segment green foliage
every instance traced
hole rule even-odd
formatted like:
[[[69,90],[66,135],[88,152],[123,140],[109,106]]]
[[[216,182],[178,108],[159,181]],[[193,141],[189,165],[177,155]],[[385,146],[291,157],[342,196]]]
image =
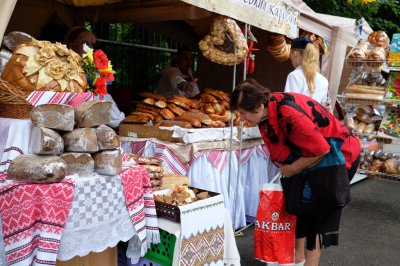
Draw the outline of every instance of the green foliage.
[[[392,37],[393,33],[400,32],[400,27],[398,22],[400,18],[400,0],[378,0],[371,2],[359,0],[348,1],[344,0],[333,0],[329,1],[311,0],[302,0],[316,12],[333,15],[358,19],[362,17],[365,19],[374,30],[383,30],[387,33],[389,37]]]

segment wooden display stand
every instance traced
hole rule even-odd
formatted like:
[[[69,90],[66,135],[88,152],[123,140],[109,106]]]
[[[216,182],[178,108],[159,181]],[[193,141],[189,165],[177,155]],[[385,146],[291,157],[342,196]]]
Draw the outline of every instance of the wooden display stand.
[[[102,252],[98,253],[96,253],[92,252],[87,255],[83,257],[74,257],[73,259],[66,261],[59,261],[57,260],[56,266],[117,266],[118,264],[118,254],[117,247],[112,247],[114,248],[109,248]]]

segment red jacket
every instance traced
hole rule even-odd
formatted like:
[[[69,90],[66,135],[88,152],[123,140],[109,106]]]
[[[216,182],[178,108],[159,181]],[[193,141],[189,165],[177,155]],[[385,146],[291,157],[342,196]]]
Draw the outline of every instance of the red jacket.
[[[346,166],[349,169],[360,153],[361,148],[360,141],[338,120],[327,110],[310,97],[296,93],[272,93],[268,106],[268,119],[259,124],[260,131],[266,146],[270,152],[270,157],[273,162],[286,163],[291,163],[301,157],[313,157],[321,155],[329,150],[330,146],[325,138],[337,138],[343,140],[343,145],[341,149],[346,161]],[[288,105],[280,105],[279,103],[285,99],[292,101],[298,105],[307,115]]]

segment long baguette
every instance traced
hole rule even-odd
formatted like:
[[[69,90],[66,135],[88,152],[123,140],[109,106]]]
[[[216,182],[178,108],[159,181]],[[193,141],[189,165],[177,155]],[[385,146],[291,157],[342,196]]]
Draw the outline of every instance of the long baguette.
[[[201,122],[197,119],[186,115],[186,112],[185,114],[179,117],[175,118],[175,120],[188,122],[189,123],[194,127],[200,128],[201,126]]]
[[[345,91],[347,92],[362,93],[367,93],[384,95],[385,93],[385,91],[380,89],[381,87],[374,86],[374,87],[367,86],[353,85],[348,87],[347,87]]]
[[[172,103],[169,103],[167,106],[167,108],[177,115],[179,116],[184,114],[186,111]]]
[[[199,120],[202,123],[206,125],[211,125],[212,121],[212,119],[206,114],[202,113],[198,113],[190,112],[189,111],[184,114],[187,116],[192,117]]]
[[[370,94],[352,93],[345,93],[346,98],[347,97],[359,99],[374,100],[383,100],[384,95],[374,94]]]
[[[190,99],[182,95],[173,95],[173,98],[182,100],[182,102],[183,102],[189,106],[191,107],[189,108],[197,109],[199,108],[198,104],[194,101],[193,101]]]
[[[163,120],[157,125],[159,126],[163,126],[167,127],[178,126],[182,128],[192,128],[192,125],[188,122],[184,121],[168,120]]]

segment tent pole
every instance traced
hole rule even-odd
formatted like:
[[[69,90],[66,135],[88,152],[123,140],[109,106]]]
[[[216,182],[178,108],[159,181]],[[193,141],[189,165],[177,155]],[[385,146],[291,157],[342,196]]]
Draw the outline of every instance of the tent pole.
[[[237,204],[238,195],[240,190],[239,188],[240,178],[240,171],[241,165],[240,161],[242,152],[242,129],[243,124],[241,121],[240,126],[238,130],[240,140],[239,147],[239,152],[237,169],[236,182],[236,191],[234,199],[234,203],[233,224],[233,230],[235,230],[235,228]],[[230,156],[233,156],[232,155],[232,147],[233,117],[233,113],[231,113],[231,129],[230,150]],[[233,86],[232,91],[234,91],[236,86],[236,63],[234,66],[234,71]],[[246,78],[246,65],[247,55],[246,55],[243,66],[244,70],[243,71],[243,80],[247,79]],[[248,26],[246,23],[244,26],[244,31],[245,39],[247,42],[248,32]],[[228,194],[229,193],[230,183],[231,171],[230,173],[231,168],[229,168]],[[229,159],[229,167],[231,167],[231,157]]]

